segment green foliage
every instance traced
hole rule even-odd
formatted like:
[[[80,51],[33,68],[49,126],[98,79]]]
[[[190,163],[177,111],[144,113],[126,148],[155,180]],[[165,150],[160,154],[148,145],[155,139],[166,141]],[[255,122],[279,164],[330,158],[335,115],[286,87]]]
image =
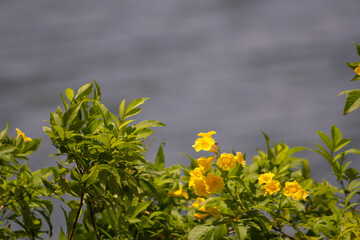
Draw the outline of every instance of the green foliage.
[[[347,94],[347,96],[343,112],[344,116],[345,115],[353,111],[358,108],[359,108],[360,104],[360,89],[355,89],[351,90],[347,90],[340,93],[339,95]],[[356,81],[360,80],[360,70],[359,65],[360,67],[360,62],[353,62],[351,63],[346,63],[351,69],[355,71],[355,75],[352,79],[351,81]],[[360,56],[360,47],[357,43],[353,42],[353,43],[356,47],[358,56]]]
[[[262,131],[267,148],[258,150],[251,163],[246,163],[246,155],[239,152],[223,153],[219,144],[212,137],[216,132],[200,133],[193,148],[207,152],[202,158],[195,159],[189,154],[182,154],[190,160],[190,166],[175,165],[166,167],[162,143],[160,144],[154,164],[146,159],[147,150],[150,146],[153,127],[166,126],[157,120],[144,120],[136,123],[133,118],[142,111],[142,106],[149,98],[134,99],[127,104],[124,99],[120,104],[116,116],[101,101],[101,90],[95,80],[82,86],[76,91],[69,88],[61,95],[62,106],[50,113],[48,125],[43,128],[57,151],[51,155],[57,160],[57,166],[45,168],[32,172],[26,164],[27,156],[36,151],[41,139],[31,139],[19,130],[16,138],[8,137],[9,123],[0,135],[0,239],[46,239],[52,237],[53,231],[51,216],[53,210],[52,199],[60,200],[65,222],[56,238],[62,240],[113,239],[117,240],[134,239],[178,239],[201,240],[236,239],[244,240],[257,239],[360,239],[359,199],[360,195],[360,172],[350,166],[351,162],[347,161],[348,154],[360,154],[360,149],[345,147],[352,141],[343,137],[340,129],[333,125],[329,134],[317,130],[322,143],[315,143],[315,149],[298,146],[290,147],[283,142],[272,143],[269,136]],[[314,151],[331,166],[338,185],[334,186],[325,180],[319,182],[311,180],[309,160],[298,156],[304,151]],[[341,94],[347,94],[344,115],[359,107],[360,90],[348,90]],[[357,73],[352,81],[360,80],[358,72],[360,62],[347,63]],[[360,57],[360,45],[355,45]]]

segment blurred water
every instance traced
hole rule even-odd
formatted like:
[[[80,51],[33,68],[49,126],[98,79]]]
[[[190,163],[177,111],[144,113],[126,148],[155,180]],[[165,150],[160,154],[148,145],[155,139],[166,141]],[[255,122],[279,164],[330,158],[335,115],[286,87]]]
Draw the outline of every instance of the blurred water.
[[[248,153],[250,162],[256,147],[264,149],[264,142],[260,129],[264,130],[274,142],[283,140],[291,146],[312,146],[312,142],[319,142],[316,129],[329,133],[331,125],[336,124],[347,138],[352,138],[355,147],[360,145],[358,122],[360,112],[355,112],[345,117],[341,115],[345,100],[345,96],[337,97],[338,93],[346,89],[357,88],[356,83],[350,83],[353,73],[343,62],[359,61],[351,41],[360,42],[359,21],[360,1],[347,2],[331,0],[305,1],[237,1],[233,0],[173,1],[158,0],[148,1],[51,1],[37,0],[32,1],[0,1],[0,127],[4,128],[8,119],[11,124],[11,133],[15,135],[15,127],[21,128],[29,137],[43,139],[39,151],[31,157],[30,165],[33,170],[56,163],[47,155],[55,152],[42,130],[50,110],[54,111],[61,102],[58,93],[69,87],[75,89],[95,78],[102,88],[104,104],[116,113],[119,104],[123,98],[130,100],[140,97],[151,97],[150,101],[145,104],[141,119],[157,119],[167,124],[167,128],[158,129],[148,158],[151,162],[154,158],[159,142],[166,141],[165,152],[168,166],[177,163],[187,165],[189,161],[177,152],[182,152],[197,156],[191,147],[199,131],[217,130],[215,137],[225,151],[237,150]],[[313,170],[312,177],[318,180],[330,177],[331,169],[324,160],[311,153],[303,153],[302,156],[308,157]],[[360,167],[358,159],[354,166]]]

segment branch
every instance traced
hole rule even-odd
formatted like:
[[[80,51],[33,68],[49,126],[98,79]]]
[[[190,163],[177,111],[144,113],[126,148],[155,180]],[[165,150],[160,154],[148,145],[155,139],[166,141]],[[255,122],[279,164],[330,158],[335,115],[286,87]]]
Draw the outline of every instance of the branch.
[[[78,209],[75,220],[73,224],[73,226],[70,234],[68,240],[71,240],[73,236],[77,223],[78,219],[79,218],[83,203],[84,193],[81,194],[79,209],[78,207]]]

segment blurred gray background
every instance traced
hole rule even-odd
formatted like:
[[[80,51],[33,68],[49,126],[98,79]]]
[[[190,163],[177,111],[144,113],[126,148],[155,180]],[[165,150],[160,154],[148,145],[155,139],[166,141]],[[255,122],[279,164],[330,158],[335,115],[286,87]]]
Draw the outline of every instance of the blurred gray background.
[[[57,1],[35,0],[31,1],[0,1],[0,128],[5,128],[7,119],[11,124],[11,134],[16,135],[15,128],[20,128],[31,138],[42,138],[42,143],[38,152],[30,157],[29,164],[33,170],[55,164],[55,160],[47,155],[56,152],[42,131],[51,112],[61,103],[59,95],[69,88],[77,89],[94,78],[101,85],[104,104],[112,111],[117,113],[119,104],[123,98],[130,100],[141,97],[150,97],[138,119],[155,119],[164,122],[168,127],[158,128],[147,159],[153,162],[160,142],[165,142],[166,166],[178,163],[186,165],[190,162],[178,152],[199,156],[191,147],[198,132],[214,130],[219,133],[214,136],[224,152],[233,150],[247,152],[249,163],[256,152],[255,148],[265,149],[265,142],[259,129],[264,130],[274,142],[284,141],[291,146],[301,145],[311,147],[313,142],[320,142],[316,129],[329,133],[332,124],[337,125],[343,132],[344,137],[353,139],[351,147],[360,147],[359,110],[347,116],[341,116],[346,96],[337,96],[341,91],[359,87],[357,82],[351,83],[354,72],[343,63],[360,60],[351,41],[360,42],[359,20],[360,1],[312,0],[299,1],[277,0],[267,1],[199,0]],[[307,157],[312,168],[311,176],[317,180],[332,179],[331,170],[326,161],[313,153],[303,152],[296,155]],[[360,167],[359,159],[355,158],[353,166]]]

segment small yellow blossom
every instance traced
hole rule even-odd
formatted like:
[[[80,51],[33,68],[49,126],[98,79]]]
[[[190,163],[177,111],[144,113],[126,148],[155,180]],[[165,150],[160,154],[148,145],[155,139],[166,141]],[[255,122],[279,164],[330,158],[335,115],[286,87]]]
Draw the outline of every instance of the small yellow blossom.
[[[306,201],[306,197],[309,195],[308,192],[303,189],[296,181],[292,182],[286,182],[283,190],[283,194],[288,197],[292,197],[293,200],[304,199],[302,200]]]
[[[199,138],[195,140],[195,145],[192,145],[192,147],[196,149],[194,150],[198,152],[202,150],[205,151],[210,151],[212,149],[212,145],[216,144],[215,143],[215,140],[211,138]]]
[[[24,133],[20,130],[17,128],[16,129],[18,135],[17,138],[21,136],[22,136],[23,140],[26,141],[31,141],[32,139],[28,137],[26,137]]]
[[[258,180],[258,184],[261,185],[265,183],[266,184],[272,181],[272,180],[275,175],[271,172],[270,172],[263,174],[259,175]]]
[[[261,189],[265,190],[264,191],[264,197],[267,194],[271,195],[275,193],[276,192],[280,191],[280,184],[278,180],[271,180],[271,181],[267,183],[268,184],[262,186]]]
[[[196,195],[199,196],[208,197],[212,194],[207,191],[206,192],[207,186],[205,179],[195,179],[194,182],[194,190]]]
[[[200,170],[201,168],[202,173],[206,173],[208,171],[212,168],[211,165],[212,162],[215,157],[213,157],[215,156],[206,158],[204,157],[199,157],[201,158],[197,159],[197,163],[198,163]]]
[[[246,161],[245,161],[241,152],[237,152],[237,153],[234,159],[235,159],[235,161],[240,163],[242,166],[243,167],[245,167],[246,163]]]
[[[216,131],[210,131],[206,133],[202,133],[202,132],[198,134],[198,136],[206,138],[212,138],[212,135],[216,134]]]
[[[207,212],[211,214],[215,219],[219,219],[221,216],[220,212],[217,207],[209,207],[205,210],[207,210]]]
[[[197,167],[198,168],[194,168],[196,169],[190,171],[189,173],[191,177],[190,176],[189,187],[190,188],[195,185],[195,179],[202,179],[205,177],[202,174],[202,173],[201,169]]]
[[[357,75],[360,75],[360,63],[359,66],[356,68],[354,70]]]
[[[208,173],[206,177],[206,191],[211,194],[214,193],[220,193],[224,186],[223,178],[219,176],[216,176],[210,173]]]
[[[196,220],[200,220],[208,217],[210,215],[206,213],[195,213],[194,216]]]
[[[188,194],[186,190],[187,189],[183,189],[183,185],[182,187],[181,185],[179,189],[168,193],[167,195],[174,197],[185,197],[187,199],[189,198]]]
[[[233,154],[226,153],[222,153],[218,159],[216,164],[220,166],[223,170],[228,170],[236,166],[236,162],[235,157]]]
[[[210,131],[206,133],[202,133],[202,132],[197,135],[201,137],[201,138],[196,139],[195,144],[191,146],[197,151],[197,152],[202,150],[206,151],[210,151],[213,150],[213,145],[215,145],[215,141],[212,137],[213,134],[217,134],[216,133],[215,131]]]
[[[205,204],[199,208],[200,204],[206,200],[203,198],[198,197],[196,201],[192,204],[192,207],[195,208],[200,211],[206,212],[206,204]]]

